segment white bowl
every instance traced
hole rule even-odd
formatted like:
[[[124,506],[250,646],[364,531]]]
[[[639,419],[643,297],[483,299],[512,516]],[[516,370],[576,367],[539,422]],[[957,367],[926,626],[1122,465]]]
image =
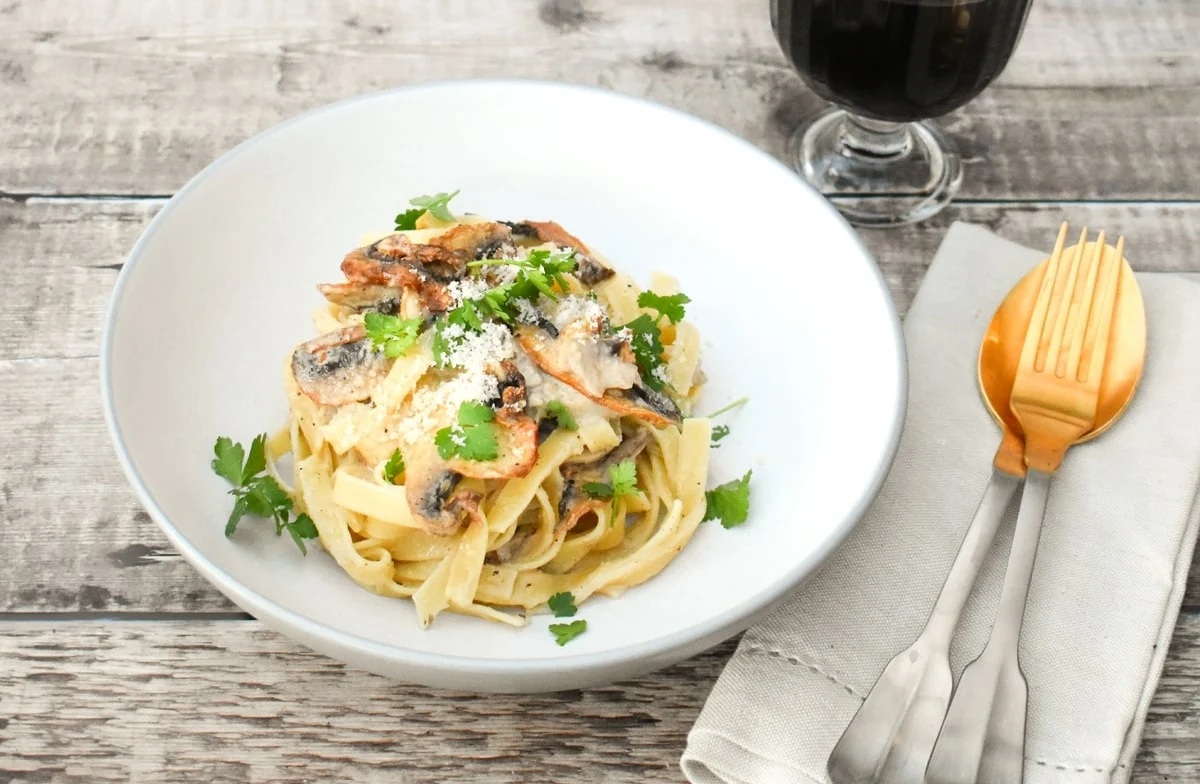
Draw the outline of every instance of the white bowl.
[[[292,119],[247,141],[202,171],[170,200],[140,238],[120,275],[107,319],[102,354],[102,383],[107,419],[122,465],[140,499],[176,548],[230,599],[270,626],[316,650],[372,672],[421,684],[481,691],[541,691],[597,685],[660,668],[706,649],[744,629],[819,566],[852,529],[881,484],[898,444],[906,393],[905,357],[897,315],[874,261],[831,205],[775,159],[711,124],[657,105],[597,89],[524,81],[469,81],[405,88],[343,101]],[[339,279],[341,258],[365,233],[387,230],[410,196],[462,188],[453,207],[498,218],[556,220],[645,284],[654,269],[675,275],[692,300],[688,317],[702,330],[708,383],[698,414],[748,394],[750,403],[726,419],[733,431],[712,454],[710,486],[753,471],[751,519],[734,530],[706,522],[681,554],[659,575],[615,600],[596,598],[582,606],[589,630],[565,647],[556,646],[542,616],[521,630],[445,613],[422,632],[410,601],[378,597],[356,586],[319,547],[306,558],[262,523],[247,519],[232,540],[222,535],[231,500],[208,464],[218,434],[243,441],[282,425],[287,411],[280,370],[289,348],[313,335],[310,314],[322,301],[314,285]]]

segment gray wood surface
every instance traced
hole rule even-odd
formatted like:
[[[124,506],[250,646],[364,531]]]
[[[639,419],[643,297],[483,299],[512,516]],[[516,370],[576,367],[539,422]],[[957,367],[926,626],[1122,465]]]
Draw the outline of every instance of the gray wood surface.
[[[259,4],[159,0],[150,8],[143,0],[3,0],[0,18],[0,150],[16,151],[0,170],[0,192],[63,194],[169,194],[220,153],[281,119],[339,98],[405,83],[498,75],[551,79],[597,85],[654,99],[708,118],[780,156],[800,119],[823,106],[787,67],[770,32],[766,0],[507,0],[497,5],[487,0],[304,0]],[[996,84],[946,122],[969,162],[964,198],[1193,199],[1200,176],[1200,143],[1194,130],[1200,118],[1200,57],[1196,45],[1200,6],[1193,0],[1037,0],[1011,65]]]
[[[242,615],[174,553],[127,488],[108,443],[98,397],[98,351],[102,316],[124,255],[166,197],[223,150],[287,116],[338,98],[403,83],[472,76],[524,76],[594,84],[652,98],[708,118],[780,156],[792,127],[820,105],[785,66],[769,32],[765,4],[733,0],[508,0],[496,6],[462,0],[303,0],[285,3],[0,0],[0,487],[0,781],[681,781],[677,763],[686,734],[732,648],[732,642],[657,675],[604,689],[531,697],[476,697],[388,683],[306,651]],[[1187,0],[1036,0],[1019,52],[998,84],[945,122],[968,157],[967,182],[960,203],[920,228],[864,233],[903,312],[952,220],[979,222],[1016,241],[1044,247],[1063,219],[1125,232],[1139,270],[1200,270],[1200,5]],[[1200,782],[1200,566],[1197,562],[1146,730],[1134,781]]]

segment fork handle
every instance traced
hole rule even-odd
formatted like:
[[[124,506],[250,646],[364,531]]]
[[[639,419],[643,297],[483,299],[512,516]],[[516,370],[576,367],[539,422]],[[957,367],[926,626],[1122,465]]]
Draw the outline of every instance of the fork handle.
[[[1027,474],[995,622],[987,646],[995,645],[1010,650],[1015,656],[1045,511],[1050,481],[1050,474],[1030,468]]]

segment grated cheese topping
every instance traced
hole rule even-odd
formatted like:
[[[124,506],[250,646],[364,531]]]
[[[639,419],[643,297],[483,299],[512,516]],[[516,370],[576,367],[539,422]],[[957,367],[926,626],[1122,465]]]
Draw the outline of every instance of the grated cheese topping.
[[[604,318],[605,312],[600,303],[590,298],[576,295],[570,295],[560,299],[552,319],[556,327],[560,330],[564,329],[567,325],[577,321],[584,321],[589,324],[594,324],[599,319]]]
[[[410,444],[414,443],[429,431],[452,423],[461,404],[468,401],[489,401],[499,396],[499,380],[489,370],[502,361],[514,358],[515,345],[510,332],[504,325],[486,321],[480,333],[467,331],[457,324],[447,325],[442,333],[451,346],[445,355],[447,373],[454,374],[442,382],[421,387],[413,394],[407,415],[399,426],[400,437]]]

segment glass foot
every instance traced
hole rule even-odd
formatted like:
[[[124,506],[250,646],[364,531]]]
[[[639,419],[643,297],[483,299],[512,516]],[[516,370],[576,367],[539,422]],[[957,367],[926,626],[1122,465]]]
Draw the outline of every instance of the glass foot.
[[[950,140],[932,122],[888,123],[862,118],[840,109],[832,109],[819,115],[792,136],[789,153],[793,166],[812,185],[829,199],[850,223],[861,226],[896,226],[915,223],[931,217],[948,205],[960,187],[962,179],[961,159]]]

